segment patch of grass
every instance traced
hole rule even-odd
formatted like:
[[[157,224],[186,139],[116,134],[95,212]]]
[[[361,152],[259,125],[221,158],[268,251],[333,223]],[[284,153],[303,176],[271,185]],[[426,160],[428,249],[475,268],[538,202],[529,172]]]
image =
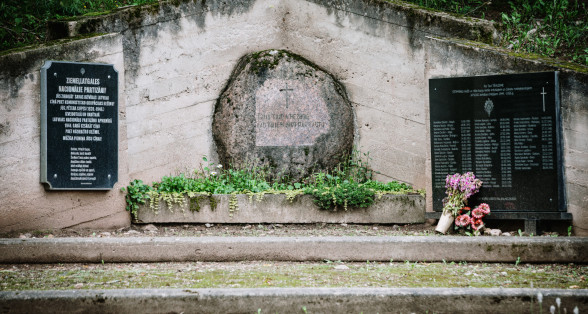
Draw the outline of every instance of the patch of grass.
[[[409,0],[407,1],[428,8],[469,16],[484,18],[498,21],[502,39],[502,46],[516,52],[533,53],[552,58],[556,58],[588,66],[588,27],[586,1],[570,0],[539,1],[531,0],[494,1],[474,0]]]
[[[475,12],[477,15],[483,17],[488,7],[488,1],[480,0],[409,0],[406,2],[410,2],[420,6],[437,10],[449,12],[458,14],[463,15],[474,15]]]
[[[140,5],[150,3],[157,3],[159,0],[46,0],[42,1],[30,0],[3,0],[0,4],[0,51],[46,42],[46,25],[49,20],[56,19],[63,19],[69,17],[87,15],[98,15],[124,6],[133,5]]]
[[[413,288],[428,287],[446,288],[451,287],[469,287],[480,288],[491,287],[514,288],[561,288],[565,289],[588,288],[585,278],[588,274],[588,269],[582,266],[553,264],[545,265],[520,265],[516,267],[506,264],[394,262],[343,263],[339,261],[323,263],[250,262],[230,263],[200,263],[115,264],[31,265],[0,265],[0,290],[9,291],[20,290],[109,289],[132,288],[247,288],[280,287],[409,287]],[[348,269],[337,269],[337,265],[346,265]]]
[[[544,1],[518,0],[510,3],[512,11],[502,14],[503,38],[504,45],[510,49],[552,57],[570,57],[572,62],[588,65],[588,25],[585,4],[574,0],[570,1],[566,0]]]

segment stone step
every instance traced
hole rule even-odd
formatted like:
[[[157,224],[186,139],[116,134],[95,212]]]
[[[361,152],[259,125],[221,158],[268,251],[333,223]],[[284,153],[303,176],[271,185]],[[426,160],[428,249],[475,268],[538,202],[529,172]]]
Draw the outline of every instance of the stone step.
[[[572,313],[576,306],[581,314],[588,310],[588,290],[546,289],[459,288],[266,288],[245,289],[132,289],[110,290],[22,291],[0,292],[0,302],[4,313],[134,313],[139,309],[143,313],[395,313],[550,313],[549,308],[556,305],[556,297],[561,299],[561,312]],[[542,304],[538,303],[537,296],[540,292],[542,296]]]
[[[321,261],[325,260],[340,261],[423,261],[512,262],[518,261],[526,263],[586,263],[588,259],[588,238],[580,237],[475,237],[453,236],[408,236],[368,237],[345,236],[341,237],[147,237],[125,238],[82,238],[0,239],[0,263],[66,263],[135,262],[236,261]]]

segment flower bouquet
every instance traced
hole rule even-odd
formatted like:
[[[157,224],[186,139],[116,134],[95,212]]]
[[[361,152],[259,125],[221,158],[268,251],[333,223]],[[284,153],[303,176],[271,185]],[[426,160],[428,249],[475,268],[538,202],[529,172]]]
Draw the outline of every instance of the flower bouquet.
[[[443,200],[443,212],[440,220],[435,230],[441,233],[446,233],[456,217],[458,216],[461,209],[465,207],[469,198],[474,194],[478,192],[482,184],[482,181],[476,178],[472,171],[462,174],[457,173],[446,177],[446,196]]]
[[[490,208],[488,204],[482,203],[477,207],[472,210],[468,207],[462,208],[459,215],[455,219],[455,229],[462,228],[469,230],[473,230],[473,235],[480,235],[480,229],[484,227],[484,224],[482,220],[485,216],[490,214]]]

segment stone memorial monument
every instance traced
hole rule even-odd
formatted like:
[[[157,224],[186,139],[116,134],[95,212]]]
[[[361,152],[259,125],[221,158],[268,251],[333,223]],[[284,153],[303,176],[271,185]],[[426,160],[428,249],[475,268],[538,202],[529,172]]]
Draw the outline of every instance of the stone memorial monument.
[[[111,189],[118,179],[118,74],[113,65],[84,63],[47,61],[41,70],[41,182],[46,184],[46,188],[52,190],[100,190]]]
[[[329,74],[301,57],[282,50],[268,50],[244,56],[234,70],[231,78],[216,105],[213,123],[213,136],[219,152],[220,163],[236,166],[251,165],[265,165],[270,167],[275,176],[288,176],[295,179],[303,177],[314,171],[331,169],[351,152],[354,132],[353,112],[344,87]]]
[[[472,204],[488,203],[493,213],[501,212],[554,213],[567,211],[564,185],[562,153],[562,131],[560,111],[558,72],[524,74],[436,79],[429,80],[430,106],[430,123],[433,189],[433,206],[435,211],[442,211],[442,200],[445,196],[445,177],[449,174],[471,171],[483,181],[482,190],[471,199]],[[521,215],[513,217],[531,217]],[[533,214],[534,218],[542,216]]]

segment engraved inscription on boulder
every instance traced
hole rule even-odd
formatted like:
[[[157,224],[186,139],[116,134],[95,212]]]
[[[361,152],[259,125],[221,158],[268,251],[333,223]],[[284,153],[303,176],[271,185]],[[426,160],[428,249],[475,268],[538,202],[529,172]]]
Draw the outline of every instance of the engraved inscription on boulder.
[[[221,162],[225,164],[240,165],[270,165],[275,175],[287,175],[296,179],[307,175],[313,171],[332,169],[345,155],[350,153],[353,142],[353,112],[344,87],[329,74],[301,57],[282,50],[268,50],[244,56],[237,65],[228,84],[216,104],[213,123],[213,134]]]
[[[256,122],[255,126],[256,136],[256,146],[310,146],[314,144],[319,136],[328,132],[330,124],[328,110],[325,100],[321,98],[319,89],[312,82],[280,79],[268,79],[257,91],[255,97],[256,105],[255,112]]]

